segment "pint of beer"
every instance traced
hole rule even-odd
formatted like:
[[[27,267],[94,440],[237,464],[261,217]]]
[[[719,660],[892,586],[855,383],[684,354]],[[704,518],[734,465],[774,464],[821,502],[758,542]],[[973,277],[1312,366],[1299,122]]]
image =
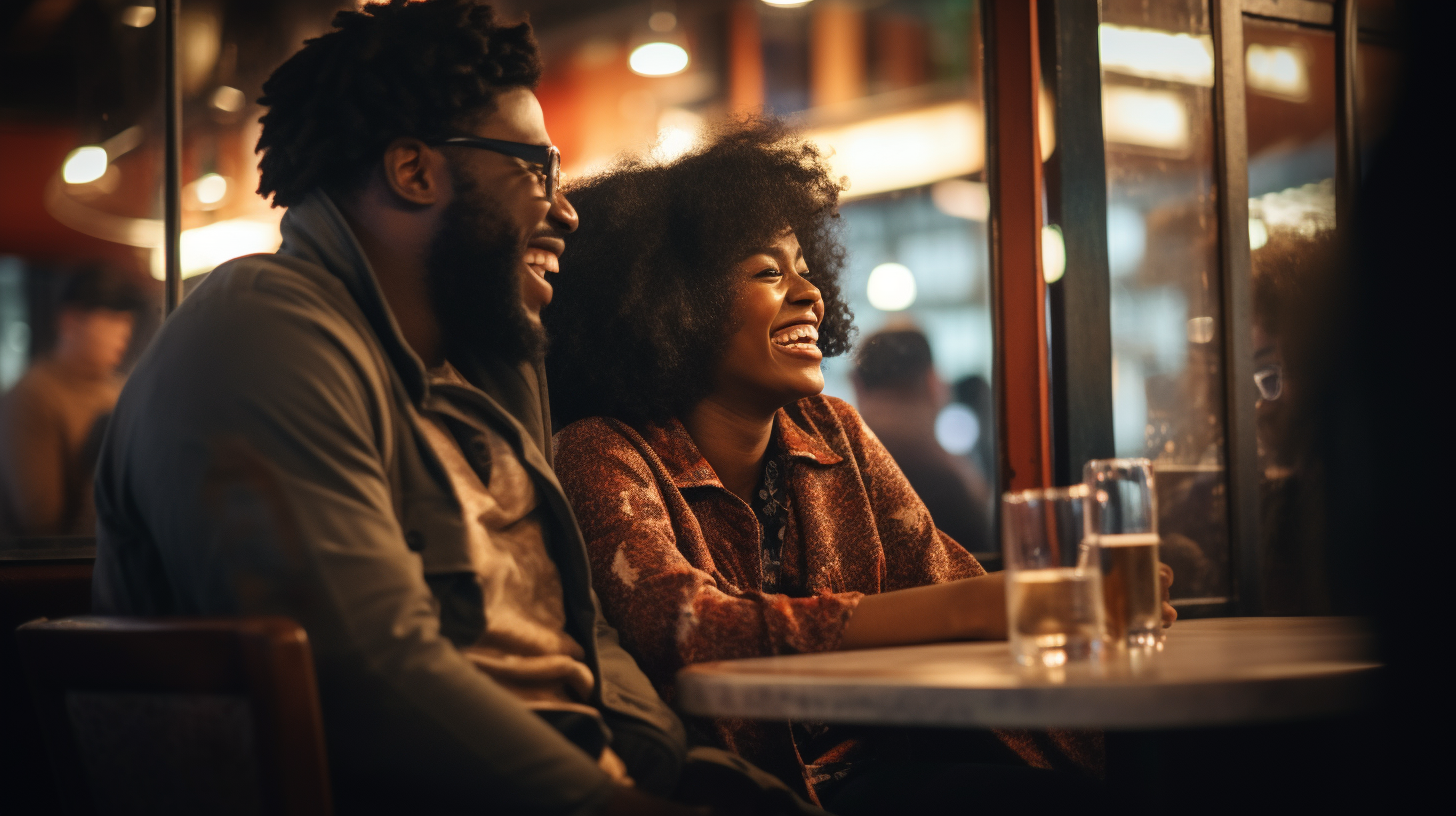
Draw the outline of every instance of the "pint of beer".
[[[1085,520],[1087,540],[1096,542],[1099,554],[1106,631],[1110,643],[1148,646],[1156,643],[1161,633],[1161,613],[1156,500],[1151,462],[1145,459],[1091,460],[1084,469],[1085,484],[1089,492]]]

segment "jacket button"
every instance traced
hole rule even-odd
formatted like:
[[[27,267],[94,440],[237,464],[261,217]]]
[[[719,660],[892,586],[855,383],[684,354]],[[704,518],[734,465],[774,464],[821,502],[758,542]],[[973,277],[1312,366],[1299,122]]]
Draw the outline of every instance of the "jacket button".
[[[424,549],[425,543],[423,535],[419,532],[414,530],[406,531],[405,538],[405,543],[410,550],[418,552]]]

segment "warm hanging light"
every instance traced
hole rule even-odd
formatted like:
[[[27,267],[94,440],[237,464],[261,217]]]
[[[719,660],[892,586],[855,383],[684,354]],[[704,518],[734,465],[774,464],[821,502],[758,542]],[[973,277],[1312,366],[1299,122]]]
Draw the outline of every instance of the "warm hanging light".
[[[77,148],[70,153],[64,162],[62,172],[62,179],[69,184],[83,184],[99,180],[105,173],[108,166],[108,153],[102,146],[90,145]]]
[[[674,75],[686,69],[689,63],[689,55],[683,47],[674,43],[658,41],[644,44],[633,50],[629,58],[629,66],[634,73],[644,76],[654,77]]]
[[[770,6],[780,8],[795,8],[807,5],[812,0],[763,0],[764,3]]]
[[[193,195],[204,208],[210,208],[221,203],[228,193],[228,180],[223,176],[216,173],[209,173],[197,179],[191,186]]]

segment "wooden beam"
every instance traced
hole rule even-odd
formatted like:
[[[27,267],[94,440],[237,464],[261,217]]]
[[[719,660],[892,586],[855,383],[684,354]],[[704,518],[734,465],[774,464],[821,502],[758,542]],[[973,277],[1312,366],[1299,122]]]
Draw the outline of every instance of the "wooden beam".
[[[1005,491],[1051,486],[1053,478],[1047,352],[1046,293],[1041,263],[1042,173],[1038,118],[1040,75],[1036,2],[1032,0],[993,0],[985,4],[988,131],[987,171],[991,194],[991,236],[995,398],[997,402],[1000,484]]]
[[[758,8],[756,0],[737,0],[730,9],[728,39],[729,65],[729,102],[731,112],[736,115],[761,113],[765,101],[764,70]]]

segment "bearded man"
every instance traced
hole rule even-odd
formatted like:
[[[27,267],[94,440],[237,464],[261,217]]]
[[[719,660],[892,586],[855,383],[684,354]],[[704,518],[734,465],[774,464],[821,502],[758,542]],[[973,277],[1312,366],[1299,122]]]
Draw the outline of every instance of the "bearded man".
[[[99,613],[138,615],[286,614],[305,626],[314,652],[336,797],[341,812],[686,813],[662,797],[682,789],[685,731],[601,618],[578,528],[553,473],[540,311],[552,298],[549,282],[578,216],[558,188],[559,161],[533,90],[542,69],[529,25],[499,25],[490,8],[465,0],[395,1],[337,15],[334,31],[309,42],[265,83],[260,194],[287,208],[280,252],[237,259],[218,268],[173,314],[123,390],[102,454],[97,478],[98,546],[93,605]],[[802,806],[781,792],[755,789],[754,770],[725,761],[701,778],[723,780],[759,812]]]

